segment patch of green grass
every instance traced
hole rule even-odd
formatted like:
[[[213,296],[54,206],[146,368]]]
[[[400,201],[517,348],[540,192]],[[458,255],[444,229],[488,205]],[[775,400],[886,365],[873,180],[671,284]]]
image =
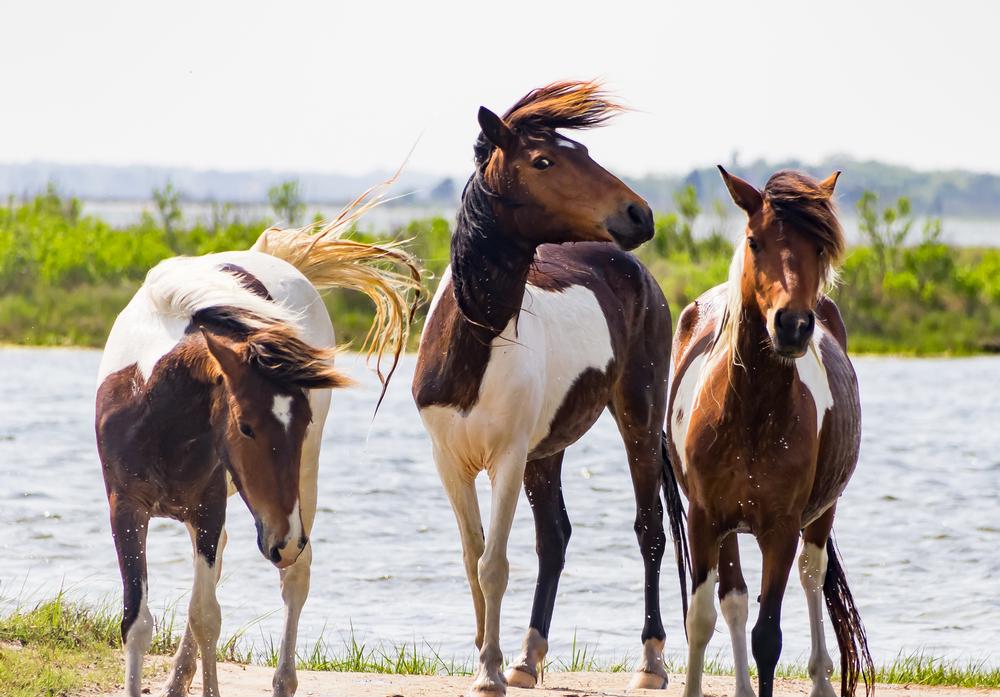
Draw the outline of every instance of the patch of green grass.
[[[55,697],[72,694],[83,687],[110,688],[121,678],[120,615],[104,606],[94,607],[70,600],[62,591],[55,598],[31,605],[19,604],[0,618],[0,697]],[[324,634],[298,655],[298,667],[305,670],[410,675],[470,675],[475,667],[475,659],[444,658],[430,643],[415,640],[405,643],[368,642],[359,637],[352,626],[339,642],[329,642]],[[894,660],[876,668],[877,683],[1000,689],[1000,667],[983,660],[960,661],[943,659],[918,652],[898,655]],[[629,672],[635,669],[635,660],[626,655],[619,658],[600,658],[596,646],[578,642],[575,632],[568,657],[550,656],[544,669],[565,672],[591,671]],[[247,623],[219,644],[218,660],[276,666],[279,648],[272,637],[264,636],[258,646],[248,641],[247,634],[264,616]],[[150,654],[167,655],[175,652],[179,642],[175,602],[154,619],[154,636]],[[732,675],[732,666],[718,655],[706,657],[705,672],[712,675]],[[777,669],[778,678],[809,679],[804,665],[782,664]],[[667,667],[671,673],[684,673],[684,663],[670,658]]]

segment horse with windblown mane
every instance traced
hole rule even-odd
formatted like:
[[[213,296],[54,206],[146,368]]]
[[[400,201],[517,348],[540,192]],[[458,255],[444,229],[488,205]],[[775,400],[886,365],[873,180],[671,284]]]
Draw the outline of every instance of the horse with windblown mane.
[[[151,517],[169,517],[185,523],[191,536],[195,571],[187,624],[162,695],[180,697],[187,694],[201,653],[204,697],[219,696],[215,662],[221,619],[215,588],[221,575],[227,497],[238,492],[254,517],[260,552],[279,569],[285,617],[272,688],[275,697],[290,697],[297,688],[295,645],[299,616],[308,594],[312,553],[309,536],[316,512],[318,464],[322,432],[333,389],[351,382],[333,367],[335,331],[318,290],[348,287],[368,295],[377,308],[367,344],[378,365],[384,352],[392,352],[392,367],[383,379],[383,394],[405,344],[412,312],[407,294],[421,290],[417,265],[395,245],[369,245],[343,238],[344,231],[382,196],[377,187],[363,194],[326,227],[265,231],[250,250],[169,259],[157,265],[113,325],[102,359],[97,396],[96,430],[124,591],[121,630],[126,657],[125,686],[128,697],[140,697],[143,657],[150,644],[154,625],[148,606],[146,538]]]
[[[872,688],[873,668],[864,630],[832,538],[836,504],[858,462],[861,423],[858,383],[847,353],[847,332],[836,305],[824,292],[832,283],[846,244],[832,199],[839,171],[821,182],[794,171],[776,172],[761,190],[719,168],[735,203],[748,214],[746,230],[736,246],[727,283],[709,290],[683,311],[676,331],[667,432],[674,472],[689,500],[688,525],[693,596],[686,620],[689,648],[685,697],[702,697],[701,680],[705,650],[717,619],[712,590],[716,587],[731,636],[736,672],[736,697],[752,697],[746,645],[748,595],[740,564],[736,533],[752,533],[764,556],[759,616],[752,632],[752,649],[759,673],[759,697],[771,697],[782,640],[780,621],[782,599],[801,533],[802,543],[798,558],[800,580],[806,595],[812,637],[808,671],[813,683],[811,697],[836,697],[830,682],[833,664],[825,645],[822,604],[824,597],[840,650],[842,697],[853,696],[860,676]]]
[[[594,83],[557,83],[529,92],[501,117],[482,106],[478,116],[481,132],[474,148],[476,168],[464,190],[451,249],[451,265],[442,278],[423,330],[412,393],[433,444],[434,459],[457,518],[476,620],[476,645],[482,651],[472,690],[476,694],[504,694],[507,686],[532,687],[541,680],[558,583],[572,529],[560,489],[564,450],[589,430],[606,407],[616,420],[625,446],[636,502],[635,531],[643,558],[645,592],[642,657],[631,686],[661,689],[666,686],[665,637],[659,606],[659,570],[666,544],[661,489],[665,497],[675,539],[679,539],[681,505],[673,472],[663,458],[663,433],[671,333],[670,311],[657,282],[628,251],[653,237],[653,216],[646,202],[590,158],[586,146],[556,131],[599,126],[620,109]],[[504,676],[499,638],[501,601],[508,582],[507,541],[522,484],[532,508],[537,538],[538,574],[529,626],[521,654]],[[492,484],[491,520],[484,538],[474,479],[485,469]]]

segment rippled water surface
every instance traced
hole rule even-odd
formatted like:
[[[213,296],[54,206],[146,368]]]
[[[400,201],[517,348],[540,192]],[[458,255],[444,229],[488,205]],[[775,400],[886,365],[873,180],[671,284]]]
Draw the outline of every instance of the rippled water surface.
[[[890,660],[897,652],[921,649],[944,657],[997,659],[1000,629],[1000,359],[932,360],[858,358],[865,422],[861,464],[839,506],[836,534],[876,657]],[[356,356],[344,356],[340,365],[363,381],[359,388],[337,392],[326,429],[316,527],[312,591],[301,622],[302,646],[322,635],[335,644],[350,627],[367,640],[426,642],[446,656],[471,657],[474,621],[462,566],[456,525],[433,464],[429,444],[408,392],[414,359],[405,359],[376,420],[370,421],[377,387]],[[63,586],[88,599],[120,601],[120,583],[93,434],[93,395],[99,352],[75,350],[3,349],[0,353],[0,589],[6,605],[14,598],[43,598]],[[566,658],[573,635],[605,657],[637,654],[642,620],[642,568],[632,528],[633,502],[623,449],[613,423],[606,417],[567,454],[564,470],[566,501],[575,528],[553,621],[551,643],[554,656]],[[257,552],[252,519],[237,497],[229,505],[229,540],[220,592],[225,636],[259,617],[246,636],[258,644],[281,626],[277,573]],[[150,526],[149,581],[153,612],[175,603],[184,613],[191,576],[189,540],[181,524],[161,519]],[[522,497],[510,543],[511,579],[503,610],[503,647],[514,654],[528,619],[535,575],[534,539],[530,510]],[[808,650],[808,629],[801,589],[793,572],[784,613],[784,660],[804,660]],[[661,583],[670,650],[682,651],[684,641],[675,576],[668,568]],[[751,538],[742,538],[744,567],[751,589],[759,584],[759,555]],[[709,650],[728,658],[728,637],[722,620]],[[486,481],[479,486],[487,515]]]

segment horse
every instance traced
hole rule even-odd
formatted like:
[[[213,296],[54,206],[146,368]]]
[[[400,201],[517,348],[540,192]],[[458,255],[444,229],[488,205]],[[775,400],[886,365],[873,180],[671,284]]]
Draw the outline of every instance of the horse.
[[[635,528],[645,567],[645,622],[642,632],[643,656],[632,686],[663,688],[668,680],[663,658],[665,636],[659,609],[659,569],[666,541],[662,521],[661,488],[665,488],[671,521],[680,509],[679,492],[662,450],[671,327],[670,312],[657,282],[629,251],[653,237],[652,210],[637,194],[591,159],[585,146],[556,131],[598,126],[620,110],[595,83],[555,83],[529,92],[501,117],[482,106],[477,116],[481,131],[474,148],[476,167],[465,188],[451,244],[451,265],[442,276],[422,333],[411,392],[432,442],[434,460],[457,519],[475,614],[479,665],[471,692],[503,696],[507,686],[534,687],[542,676],[557,588],[571,532],[560,482],[564,450],[588,431],[607,406],[614,416],[625,444],[637,507]],[[507,543],[522,483],[534,516],[538,572],[530,621],[520,657],[503,676],[499,636],[501,603],[508,581]],[[488,534],[484,537],[474,480],[485,469],[492,484],[492,510]]]
[[[299,616],[308,593],[312,552],[309,537],[316,511],[318,465],[322,432],[333,390],[351,382],[333,367],[335,331],[318,290],[339,287],[359,289],[377,302],[369,350],[380,357],[386,349],[394,352],[393,369],[405,344],[408,325],[407,292],[419,287],[418,269],[403,250],[342,239],[342,233],[373,200],[358,205],[360,198],[325,229],[265,230],[251,250],[167,259],[155,266],[113,325],[100,365],[96,403],[96,433],[123,586],[121,634],[125,653],[125,687],[129,697],[141,695],[142,659],[151,642],[154,624],[148,606],[146,539],[150,517],[167,517],[183,522],[192,536],[194,575],[187,625],[162,694],[171,697],[186,696],[201,652],[204,697],[219,696],[215,651],[222,620],[215,590],[221,571],[227,497],[238,492],[254,517],[260,553],[278,568],[285,613],[277,666],[272,685],[274,697],[290,697],[297,688],[295,645]],[[386,266],[386,261],[402,265],[400,272]]]
[[[832,197],[839,172],[819,182],[794,170],[774,173],[762,191],[718,167],[735,203],[747,214],[748,223],[735,248],[727,282],[706,292],[681,312],[674,342],[667,429],[671,463],[689,502],[687,517],[693,597],[685,622],[689,643],[685,697],[700,697],[705,650],[717,618],[712,592],[717,581],[721,610],[730,631],[735,664],[737,697],[752,697],[746,646],[747,587],[741,571],[736,533],[754,534],[763,556],[759,617],[752,631],[752,650],[759,674],[759,697],[771,697],[781,646],[780,616],[782,599],[801,535],[798,569],[807,602],[812,637],[808,671],[812,682],[811,697],[835,697],[830,681],[833,665],[824,641],[822,595],[833,624],[841,656],[841,695],[853,696],[861,673],[869,690],[873,684],[873,668],[864,629],[831,534],[836,505],[858,462],[861,427],[858,382],[847,352],[847,331],[836,304],[824,293],[832,284],[846,245]]]

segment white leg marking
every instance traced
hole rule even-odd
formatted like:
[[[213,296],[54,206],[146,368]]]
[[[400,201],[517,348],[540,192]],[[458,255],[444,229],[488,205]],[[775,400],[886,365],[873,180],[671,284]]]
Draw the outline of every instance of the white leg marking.
[[[805,355],[795,360],[796,369],[800,380],[809,391],[814,401],[816,412],[817,434],[821,432],[825,413],[835,405],[826,370],[822,360],[821,343],[826,335],[817,323],[814,336]]]
[[[754,691],[750,680],[748,658],[746,627],[748,616],[748,595],[746,591],[732,590],[723,597],[720,603],[722,614],[728,626],[730,632],[736,678],[736,686],[735,697],[754,697]]]
[[[521,658],[508,669],[505,676],[510,687],[532,688],[542,683],[544,672],[544,663],[548,648],[547,640],[535,628],[531,627],[526,634],[523,642]]]
[[[143,660],[145,654],[151,642],[153,630],[153,619],[147,605],[148,591],[148,586],[144,582],[138,615],[126,634],[125,645],[125,684],[128,697],[140,697]]]
[[[811,648],[808,671],[813,683],[811,697],[836,697],[837,693],[832,686],[830,680],[833,670],[833,663],[826,647],[823,623],[823,588],[827,566],[827,550],[811,543],[803,543],[799,559],[799,568],[800,580],[806,596],[811,632]]]
[[[630,682],[629,689],[666,689],[668,682],[668,676],[663,655],[666,641],[660,639],[650,638],[644,642],[642,659]]]
[[[702,684],[705,651],[715,628],[717,616],[714,600],[716,584],[718,580],[717,569],[712,569],[703,583],[694,591],[686,622],[689,647],[689,653],[686,682],[684,693],[685,697],[703,697]]]
[[[282,424],[286,431],[290,426],[292,418],[292,412],[291,407],[293,399],[291,396],[275,394],[273,399],[272,412],[276,419]]]
[[[194,638],[198,645],[202,661],[203,697],[219,697],[219,692],[216,665],[216,649],[221,627],[221,611],[216,595],[216,585],[219,578],[215,564],[210,565],[205,557],[195,554],[195,570],[194,581],[189,609],[188,621]]]
[[[297,689],[296,658],[297,629],[302,609],[308,596],[310,583],[312,552],[311,545],[307,545],[293,565],[279,571],[281,584],[281,592],[285,608],[284,625],[277,667],[272,681],[273,697],[291,697]]]
[[[480,654],[480,666],[473,684],[473,692],[482,692],[503,694],[506,690],[506,682],[500,671],[502,666],[502,652],[500,646],[500,617],[502,601],[509,579],[509,564],[507,556],[507,544],[526,465],[527,449],[526,444],[502,454],[488,468],[492,483],[492,500],[490,525],[483,554],[478,563],[478,577],[485,601],[485,628],[483,644]]]

